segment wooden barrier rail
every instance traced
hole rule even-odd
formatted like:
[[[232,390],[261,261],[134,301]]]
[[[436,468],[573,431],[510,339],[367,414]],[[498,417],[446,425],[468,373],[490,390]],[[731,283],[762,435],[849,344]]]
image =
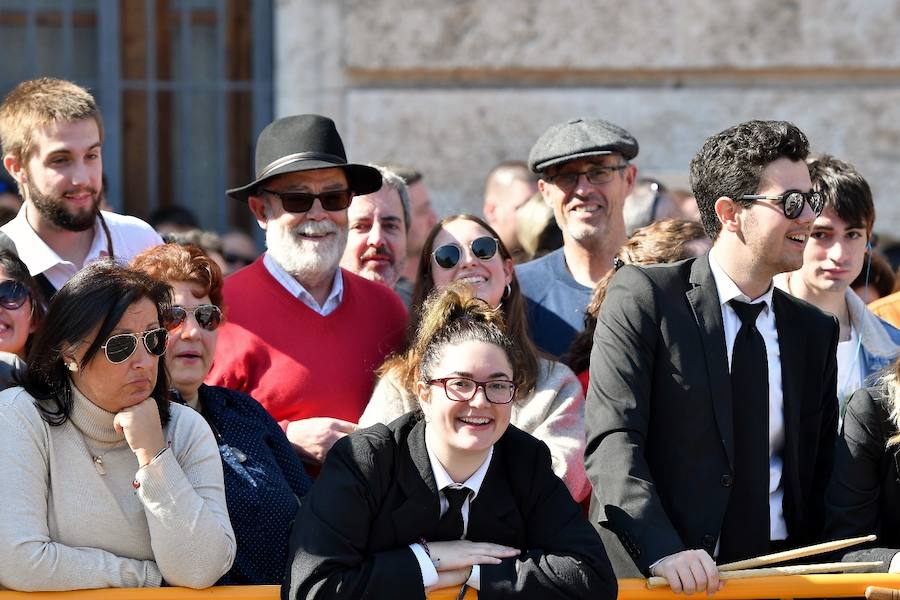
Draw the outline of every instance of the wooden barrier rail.
[[[856,574],[793,576],[770,577],[729,581],[722,590],[713,596],[718,600],[748,600],[760,598],[816,598],[863,597],[868,586],[872,585],[900,589],[900,574],[881,574],[866,573]],[[22,592],[0,591],[0,600],[226,600],[279,600],[279,586],[224,586],[197,590],[182,588],[107,589],[64,592]],[[676,595],[669,589],[647,589],[645,579],[624,579],[619,581],[619,591],[618,600],[672,600],[686,598],[683,594]],[[428,600],[455,600],[459,589],[449,588],[428,595]],[[466,600],[477,600],[477,595],[471,590],[466,595]],[[706,593],[700,593],[696,598],[707,598]]]

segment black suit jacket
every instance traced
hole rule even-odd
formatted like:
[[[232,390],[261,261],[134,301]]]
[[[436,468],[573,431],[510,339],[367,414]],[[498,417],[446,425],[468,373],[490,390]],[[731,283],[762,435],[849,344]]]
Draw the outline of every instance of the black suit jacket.
[[[613,277],[596,326],[586,409],[586,466],[594,491],[590,515],[600,530],[618,577],[644,574],[657,559],[687,549],[705,549],[712,555],[719,536],[735,473],[731,388],[720,302],[707,255],[681,262],[644,268],[624,267]],[[792,544],[816,539],[822,529],[824,491],[831,468],[837,419],[835,351],[839,332],[835,318],[775,288],[773,299],[782,367],[785,443],[783,458],[784,515]]]
[[[424,444],[425,424],[410,413],[387,425],[377,425],[354,433],[335,443],[311,492],[305,497],[292,531],[289,569],[282,590],[282,598],[384,598],[425,598],[418,561],[408,546],[424,538],[431,541],[439,520],[439,495]],[[504,560],[498,565],[481,565],[479,598],[569,598],[614,599],[618,587],[601,541],[561,481],[552,471],[547,446],[511,425],[497,443],[481,489],[471,504],[466,539],[509,545],[521,549],[519,557]]]
[[[826,495],[826,539],[840,539],[876,533],[878,537],[876,544],[866,548],[846,550],[842,558],[852,561],[884,561],[883,566],[873,570],[886,572],[893,557],[900,548],[900,445],[887,446],[888,440],[897,434],[897,428],[889,416],[893,408],[881,388],[858,390],[849,400],[842,427],[842,434],[837,441],[833,474]]]

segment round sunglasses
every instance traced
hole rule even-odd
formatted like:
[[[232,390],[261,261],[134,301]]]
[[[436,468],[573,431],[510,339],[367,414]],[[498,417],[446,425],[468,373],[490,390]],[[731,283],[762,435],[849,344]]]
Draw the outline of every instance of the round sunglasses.
[[[136,352],[139,337],[149,355],[158,357],[164,354],[167,346],[168,332],[164,327],[158,328],[136,333],[126,333],[113,335],[101,346],[108,361],[114,364],[119,364],[129,359]]]
[[[163,315],[163,325],[167,330],[172,331],[182,325],[185,321],[189,312],[193,314],[198,325],[203,329],[209,331],[215,331],[221,323],[222,317],[222,312],[218,307],[212,304],[204,304],[193,307],[186,307],[179,305],[173,305],[166,310]]]
[[[21,282],[14,280],[5,280],[0,283],[0,307],[10,310],[15,310],[21,308],[30,297],[30,294],[26,286]]]
[[[813,212],[816,217],[820,216],[824,208],[824,199],[822,195],[817,192],[812,191],[808,192],[802,192],[795,190],[789,190],[780,195],[743,195],[738,200],[750,200],[754,201],[763,200],[773,200],[782,205],[783,213],[787,219],[797,219],[802,213],[805,203],[808,203]]]
[[[264,192],[280,199],[284,210],[293,213],[303,213],[310,210],[316,198],[318,198],[324,210],[332,212],[340,211],[349,207],[353,197],[353,192],[349,189],[326,191],[318,193],[313,193],[289,191],[275,191],[263,188]]]
[[[450,269],[456,266],[460,261],[462,257],[462,249],[457,243],[449,243],[437,247],[432,253],[435,263],[440,267],[444,269]],[[481,260],[486,261],[494,257],[499,248],[498,239],[488,236],[482,236],[472,240],[469,244],[472,255]]]

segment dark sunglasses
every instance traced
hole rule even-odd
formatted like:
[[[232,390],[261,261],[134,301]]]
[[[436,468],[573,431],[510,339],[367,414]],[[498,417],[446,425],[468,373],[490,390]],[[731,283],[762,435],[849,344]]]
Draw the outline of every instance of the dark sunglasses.
[[[808,192],[802,192],[795,190],[789,190],[778,196],[770,195],[743,195],[737,200],[773,200],[782,204],[783,212],[786,218],[793,220],[799,217],[803,211],[804,203],[808,203],[816,217],[820,216],[824,208],[824,198],[817,192],[812,191]]]
[[[353,199],[353,193],[350,189],[327,191],[314,194],[312,193],[288,191],[276,191],[264,189],[264,192],[279,198],[285,211],[295,213],[302,213],[310,210],[314,202],[318,198],[324,210],[333,212],[347,209]]]
[[[440,246],[433,251],[432,255],[437,265],[444,269],[450,269],[456,266],[460,261],[462,257],[462,248],[457,244],[451,243]],[[499,247],[497,239],[489,236],[483,236],[475,239],[469,244],[472,255],[483,261],[491,259],[497,252]]]
[[[222,312],[217,306],[210,304],[204,304],[193,307],[186,307],[178,305],[173,305],[166,310],[163,315],[163,324],[166,329],[171,331],[182,325],[186,319],[189,312],[193,313],[195,319],[200,327],[208,331],[215,331],[220,325],[222,318]]]
[[[0,283],[0,306],[9,310],[15,310],[21,308],[30,297],[30,294],[26,286],[21,282],[13,280],[7,280]]]
[[[127,333],[112,335],[102,347],[109,363],[118,364],[127,360],[133,355],[137,348],[139,338],[141,339],[146,350],[150,355],[158,357],[163,355],[166,350],[168,335],[164,327],[154,329],[137,333]]]

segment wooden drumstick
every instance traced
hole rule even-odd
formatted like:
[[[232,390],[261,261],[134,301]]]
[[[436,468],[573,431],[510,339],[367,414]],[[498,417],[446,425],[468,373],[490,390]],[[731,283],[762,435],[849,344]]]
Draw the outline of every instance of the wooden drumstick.
[[[874,562],[846,562],[785,566],[721,572],[719,576],[721,580],[756,578],[760,577],[825,573],[832,573],[880,567],[884,564],[881,560]],[[654,576],[647,579],[647,586],[651,589],[670,586],[664,577]]]
[[[873,541],[877,538],[873,534],[860,537],[831,541],[748,559],[719,565],[717,567],[720,572],[750,569],[775,563],[788,561],[829,552],[840,549]]]

